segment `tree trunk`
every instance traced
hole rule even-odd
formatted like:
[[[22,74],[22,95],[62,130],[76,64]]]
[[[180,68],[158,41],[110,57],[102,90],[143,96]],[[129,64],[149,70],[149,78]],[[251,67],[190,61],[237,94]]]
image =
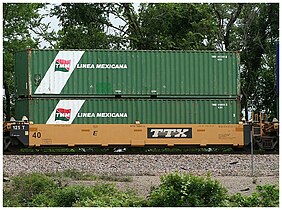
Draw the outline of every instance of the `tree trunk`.
[[[245,109],[245,117],[247,123],[250,119],[248,119],[248,108],[247,101],[244,105]]]
[[[4,111],[6,115],[6,120],[10,120],[11,116],[11,100],[9,91],[7,83],[4,80],[3,82],[4,87],[5,91],[5,93],[6,101],[5,99],[6,106]]]

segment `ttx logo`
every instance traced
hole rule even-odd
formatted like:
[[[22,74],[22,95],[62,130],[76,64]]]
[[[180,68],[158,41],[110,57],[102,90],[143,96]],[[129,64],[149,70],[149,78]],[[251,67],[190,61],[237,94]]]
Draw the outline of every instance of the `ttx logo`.
[[[148,138],[192,138],[192,128],[148,128]]]

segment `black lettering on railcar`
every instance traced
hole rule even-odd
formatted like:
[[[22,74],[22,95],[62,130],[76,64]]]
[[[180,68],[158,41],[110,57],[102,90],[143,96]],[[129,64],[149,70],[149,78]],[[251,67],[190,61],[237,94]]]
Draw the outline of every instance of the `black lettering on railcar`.
[[[41,138],[42,134],[41,136],[41,132],[34,132],[32,135],[33,138]]]

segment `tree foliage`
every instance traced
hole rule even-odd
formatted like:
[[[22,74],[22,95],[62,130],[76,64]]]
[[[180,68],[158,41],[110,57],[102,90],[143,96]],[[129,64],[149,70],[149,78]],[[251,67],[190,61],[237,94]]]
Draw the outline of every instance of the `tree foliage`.
[[[239,44],[238,39],[237,41],[238,35],[236,21],[238,22],[242,9],[245,5],[241,3],[239,4],[213,4],[211,5],[213,9],[214,17],[217,23],[216,38],[216,48],[222,51],[227,50],[239,50],[238,45]]]
[[[269,113],[276,114],[275,91],[275,68],[276,66],[275,61],[276,43],[278,40],[279,35],[278,30],[279,11],[278,4],[259,4],[251,5],[247,4],[244,8],[239,30],[240,34],[240,39],[242,40],[241,49],[241,60],[242,68],[241,76],[242,92],[244,96],[245,106],[248,101],[248,104],[253,106],[257,110],[265,110]]]
[[[109,21],[106,14],[105,10],[106,4],[76,3],[64,3],[55,7],[54,14],[59,18],[62,28],[59,32],[60,38],[58,41],[58,47],[65,49],[78,49],[76,48],[85,49],[108,49],[110,44],[107,38],[105,31],[105,27]]]
[[[3,6],[3,64],[3,83],[5,91],[5,103],[4,109],[7,115],[8,120],[11,114],[11,100],[14,100],[14,61],[14,56],[15,52],[28,48],[36,48],[38,45],[38,39],[32,38],[31,33],[31,29],[34,30],[39,24],[39,18],[38,9],[43,7],[43,4],[17,3],[4,3]]]
[[[141,4],[140,14],[136,14],[130,6],[129,4],[124,5],[125,15],[128,21],[129,25],[128,29],[129,37],[132,49],[143,49],[150,50],[148,49],[159,50],[189,50],[214,49],[214,35],[216,31],[216,26],[212,14],[210,6],[207,4],[160,4],[150,3],[150,4]]]

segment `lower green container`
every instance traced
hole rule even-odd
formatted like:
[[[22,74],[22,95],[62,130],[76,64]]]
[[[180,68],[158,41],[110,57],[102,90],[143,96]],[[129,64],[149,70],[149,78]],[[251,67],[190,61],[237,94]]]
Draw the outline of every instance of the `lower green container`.
[[[16,119],[19,120],[25,115],[36,124],[134,124],[137,120],[142,124],[235,124],[239,122],[240,110],[240,104],[238,100],[232,99],[203,99],[199,100],[177,99],[103,99],[88,99],[18,99],[16,102]]]

